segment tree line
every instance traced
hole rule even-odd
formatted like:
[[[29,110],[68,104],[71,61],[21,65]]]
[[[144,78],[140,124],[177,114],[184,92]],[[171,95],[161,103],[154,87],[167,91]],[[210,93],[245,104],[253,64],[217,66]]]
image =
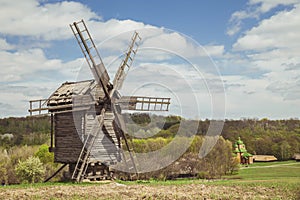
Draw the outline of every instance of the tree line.
[[[300,119],[271,120],[266,119],[252,119],[230,120],[225,120],[224,126],[221,135],[224,139],[233,142],[240,136],[246,145],[248,152],[255,154],[261,154],[274,155],[280,160],[287,160],[292,158],[294,154],[300,152]],[[186,120],[182,118],[178,116],[162,116],[136,113],[134,114],[124,114],[124,118],[127,125],[127,131],[139,137],[148,138],[155,138],[159,137],[166,138],[172,138],[178,133],[178,129],[182,125],[181,121],[185,120],[185,124],[184,130],[192,135],[205,135],[212,120]],[[0,144],[2,148],[7,149],[14,146],[31,145],[39,145],[44,144],[49,140],[50,130],[50,120],[48,116],[40,117],[6,118],[0,119]],[[197,123],[197,130],[188,130],[195,127],[195,123]]]
[[[216,145],[205,158],[201,159],[197,156],[211,122],[211,120],[188,120],[178,116],[164,116],[134,113],[135,114],[124,114],[124,118],[126,123],[128,136],[130,144],[136,153],[144,153],[154,151],[160,149],[170,143],[180,133],[181,141],[192,138],[192,142],[186,152],[173,163],[169,166],[155,172],[144,173],[140,177],[149,178],[156,178],[160,179],[175,178],[178,176],[187,174],[201,178],[218,178],[225,174],[236,172],[238,166],[232,155],[233,144],[240,136],[246,145],[248,152],[255,154],[263,154],[274,155],[280,160],[284,160],[291,159],[294,153],[300,153],[300,120],[296,119],[275,120],[263,119],[255,119],[225,120],[222,132]],[[49,174],[60,166],[53,162],[53,154],[48,152],[48,147],[50,136],[50,120],[48,116],[43,117],[9,118],[0,119],[0,142],[1,146],[0,151],[1,156],[0,161],[0,179],[8,183],[18,183],[24,181],[21,177],[27,177],[28,182],[45,179]],[[31,163],[36,163],[38,172],[43,172],[42,179],[35,177],[28,177],[28,170]],[[40,159],[42,166],[40,163],[36,158]]]
[[[300,119],[293,119],[271,120],[266,118],[262,119],[250,119],[230,120],[225,120],[223,129],[220,135],[226,140],[228,140],[233,143],[240,137],[244,142],[249,153],[260,155],[274,155],[279,160],[286,160],[291,159],[295,153],[300,153]],[[181,121],[185,119],[177,116],[169,116],[165,117],[159,116],[150,116],[146,114],[132,114],[134,115],[125,117],[125,119],[133,119],[127,121],[128,132],[136,132],[143,134],[153,135],[152,131],[157,133],[151,138],[159,137],[168,138],[173,137],[178,133],[178,129],[182,126]],[[186,120],[186,124],[191,124],[191,126],[187,125],[184,128],[186,132],[190,132],[199,136],[204,136],[207,132],[210,124],[213,120],[201,120],[197,121],[193,120]],[[192,130],[188,130],[197,122],[197,129],[196,133]]]
[[[45,143],[49,140],[50,126],[50,119],[47,115],[43,117],[23,117],[17,118],[13,117],[0,119],[0,143],[1,147],[3,147],[7,149],[14,146],[31,145],[40,145]]]

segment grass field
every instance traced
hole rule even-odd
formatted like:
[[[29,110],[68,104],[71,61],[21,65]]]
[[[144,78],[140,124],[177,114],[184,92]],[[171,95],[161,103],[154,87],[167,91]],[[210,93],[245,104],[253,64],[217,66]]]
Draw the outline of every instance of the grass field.
[[[227,181],[229,182],[247,183],[249,184],[253,182],[257,183],[261,182],[264,184],[286,184],[291,185],[295,184],[300,186],[300,163],[293,161],[288,161],[287,162],[283,162],[261,163],[256,163],[247,167],[243,166],[240,169],[238,174],[236,175],[224,177],[230,179],[236,179],[233,181]]]
[[[247,167],[241,167],[238,174],[224,177],[224,179],[211,181],[205,180],[197,180],[185,179],[173,181],[156,181],[154,180],[148,181],[124,182],[120,181],[100,183],[84,183],[80,184],[66,183],[54,183],[26,185],[21,185],[7,186],[0,188],[0,199],[300,199],[300,162],[288,161],[289,162],[256,163]]]

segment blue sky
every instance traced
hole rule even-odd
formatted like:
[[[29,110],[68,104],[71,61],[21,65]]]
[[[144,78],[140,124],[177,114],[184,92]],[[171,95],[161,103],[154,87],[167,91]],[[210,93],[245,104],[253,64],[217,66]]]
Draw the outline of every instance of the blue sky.
[[[27,115],[28,103],[30,99],[46,98],[61,84],[66,81],[75,81],[79,78],[91,78],[79,48],[68,25],[74,21],[85,19],[112,78],[115,71],[121,60],[117,59],[126,49],[132,31],[139,30],[143,40],[139,54],[125,84],[126,88],[121,91],[125,94],[137,93],[154,94],[160,96],[170,96],[174,99],[170,113],[192,118],[256,118],[286,118],[299,117],[300,105],[300,46],[298,42],[300,38],[300,0],[288,0],[284,2],[277,0],[234,0],[220,1],[214,0],[166,1],[111,1],[105,0],[91,1],[24,0],[18,3],[8,0],[0,0],[0,61],[1,65],[0,108],[0,117],[19,116]],[[141,84],[141,80],[153,84],[154,88]]]

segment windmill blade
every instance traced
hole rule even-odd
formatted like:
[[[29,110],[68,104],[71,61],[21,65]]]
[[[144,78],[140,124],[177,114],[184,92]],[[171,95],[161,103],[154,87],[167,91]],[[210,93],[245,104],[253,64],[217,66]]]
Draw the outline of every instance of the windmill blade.
[[[119,105],[122,110],[127,110],[146,111],[168,111],[170,102],[170,98],[155,97],[137,96],[122,96],[121,98],[116,100],[117,104]]]
[[[70,24],[70,26],[75,37],[82,51],[95,79],[100,86],[102,87],[105,94],[108,99],[109,97],[109,93],[110,83],[109,81],[110,79],[102,60],[93,40],[83,20],[81,20],[81,21]]]
[[[137,52],[139,44],[139,42],[141,39],[137,32],[134,32],[131,43],[129,46],[125,59],[123,60],[115,76],[113,83],[115,89],[117,90],[121,89],[122,86],[126,76],[133,62],[135,56]]]
[[[121,153],[123,154],[123,158],[125,162],[126,171],[131,171],[129,172],[136,174],[134,175],[138,175],[138,171],[135,159],[133,155],[133,151],[132,147],[130,148],[127,138],[125,134],[126,132],[126,128],[123,117],[118,109],[116,104],[112,104],[112,109],[115,115],[115,121],[118,127],[118,132],[123,139],[125,144],[126,149],[128,153],[126,154],[129,154],[126,156],[125,157],[125,152]],[[128,166],[128,162],[132,163],[131,164],[131,166]],[[127,158],[125,158],[129,156],[129,160],[127,160]],[[123,169],[124,171],[124,168]]]

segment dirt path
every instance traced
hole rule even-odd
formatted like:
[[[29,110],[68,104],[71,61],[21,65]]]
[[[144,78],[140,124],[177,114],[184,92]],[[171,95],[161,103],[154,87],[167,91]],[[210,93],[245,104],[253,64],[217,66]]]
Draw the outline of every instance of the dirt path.
[[[223,186],[196,184],[172,185],[144,185],[142,184],[126,185],[113,182],[108,184],[90,185],[76,185],[46,186],[23,188],[13,188],[7,187],[0,188],[0,199],[76,199],[120,199],[124,200],[129,199],[201,199],[272,199],[276,198],[281,199],[288,199],[288,196],[277,189],[272,188],[254,187],[248,188],[237,186]]]
[[[300,165],[300,163],[295,162],[295,163],[278,164],[274,165],[261,166],[257,166],[243,167],[239,169],[248,169],[263,168],[271,168],[285,166],[295,165],[299,165],[299,169],[300,167],[299,163]],[[297,166],[296,168],[298,168]]]

